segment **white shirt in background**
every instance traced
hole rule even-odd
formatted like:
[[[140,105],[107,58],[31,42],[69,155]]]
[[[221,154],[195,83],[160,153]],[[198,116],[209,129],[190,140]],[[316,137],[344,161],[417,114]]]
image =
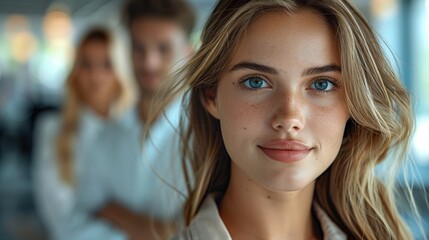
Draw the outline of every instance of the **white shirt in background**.
[[[119,203],[133,211],[162,220],[175,220],[180,219],[184,199],[179,192],[171,188],[165,181],[184,192],[185,188],[180,161],[179,138],[177,126],[179,122],[180,105],[177,101],[166,109],[166,116],[161,116],[152,128],[150,138],[143,143],[142,132],[142,125],[138,120],[137,111],[132,111],[120,121],[101,121],[92,114],[87,113],[83,115],[81,128],[78,134],[75,151],[76,155],[76,186],[68,186],[59,179],[56,168],[53,144],[59,125],[59,118],[51,118],[43,121],[41,125],[39,148],[35,162],[35,191],[37,203],[41,214],[54,239],[71,239],[75,240],[98,239],[108,240],[112,239],[126,239],[126,235],[107,222],[94,217],[93,213],[104,206],[107,202],[112,201]]]
[[[77,203],[79,197],[76,193],[76,187],[64,183],[60,178],[57,165],[56,143],[61,123],[61,115],[51,113],[46,115],[42,115],[37,122],[36,126],[34,144],[34,162],[33,171],[35,200],[38,211],[49,233],[51,239],[59,239],[63,240],[72,239],[80,240],[93,239],[119,240],[126,239],[126,236],[117,230],[110,224],[94,217],[92,213],[80,208]],[[87,162],[85,155],[92,150],[91,145],[100,133],[108,124],[108,123],[89,110],[84,110],[79,121],[79,129],[76,135],[74,150],[74,171],[79,179],[81,175],[80,170]],[[90,196],[93,198],[101,198],[105,194],[100,191],[96,191]]]
[[[127,118],[115,127],[105,129],[99,136],[95,148],[105,150],[97,152],[93,151],[86,169],[82,169],[82,184],[78,188],[83,197],[80,198],[80,204],[86,208],[94,210],[107,201],[113,200],[127,207],[131,210],[162,220],[174,220],[180,217],[184,199],[179,192],[184,192],[185,188],[181,165],[180,156],[178,128],[180,115],[180,103],[176,102],[166,108],[166,116],[161,116],[151,129],[149,139],[143,142],[142,125],[137,118],[137,111],[132,111]],[[108,194],[99,200],[89,196],[94,189],[103,189]],[[92,176],[93,169],[103,169],[98,176]],[[87,185],[89,181],[94,182],[93,186]],[[172,185],[181,191],[171,188],[168,184]],[[85,177],[91,178],[86,182]]]

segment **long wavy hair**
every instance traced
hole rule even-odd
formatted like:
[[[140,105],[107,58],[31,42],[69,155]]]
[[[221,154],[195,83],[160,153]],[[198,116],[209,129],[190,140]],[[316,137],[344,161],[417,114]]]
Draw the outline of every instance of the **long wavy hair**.
[[[185,94],[183,104],[185,109],[182,123],[181,134],[183,142],[182,160],[189,191],[184,211],[185,220],[188,225],[196,214],[205,197],[212,192],[224,192],[229,181],[231,161],[223,143],[219,121],[210,115],[204,106],[207,89],[215,89],[230,60],[232,54],[247,28],[258,16],[271,11],[278,11],[291,14],[304,9],[313,9],[326,18],[335,33],[340,52],[342,75],[345,86],[347,104],[351,117],[346,126],[344,139],[338,155],[332,165],[317,179],[314,198],[340,228],[352,239],[412,239],[409,229],[399,215],[395,201],[394,190],[397,170],[407,159],[410,138],[414,129],[414,119],[409,95],[383,53],[375,33],[360,12],[346,0],[220,0],[208,20],[203,31],[201,47],[175,79],[162,89],[154,100],[150,116],[158,116],[167,104],[176,97]],[[384,175],[376,174],[376,165],[389,160],[389,174]],[[150,117],[148,123],[156,120]],[[415,202],[411,196],[410,201]]]
[[[89,43],[95,41],[105,45],[110,50],[112,50],[113,41],[111,33],[107,29],[101,28],[94,28],[90,30],[83,36],[76,49],[75,56],[75,60],[71,71],[65,82],[65,98],[61,112],[61,124],[56,143],[57,167],[60,179],[66,183],[72,185],[75,181],[73,160],[74,156],[74,145],[77,131],[79,127],[79,121],[82,108],[84,104],[82,101],[82,94],[79,89],[78,85],[79,75],[79,70],[83,60],[83,48]],[[124,86],[120,83],[123,82],[115,72],[116,91],[117,93],[117,100],[111,110],[112,113],[116,113],[125,107],[124,91]]]

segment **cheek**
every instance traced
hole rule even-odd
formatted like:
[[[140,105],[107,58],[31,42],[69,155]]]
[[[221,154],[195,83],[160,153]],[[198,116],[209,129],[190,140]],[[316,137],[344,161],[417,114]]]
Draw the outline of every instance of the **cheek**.
[[[167,52],[169,53],[161,54],[160,57],[161,61],[160,62],[160,68],[161,68],[165,71],[169,71],[174,65],[176,62],[180,60],[181,59],[177,56],[178,55],[171,52]]]
[[[105,83],[105,89],[104,91],[110,94],[111,94],[115,93],[118,88],[118,84],[116,80],[112,77]]]
[[[345,126],[348,119],[349,118],[347,110],[345,106],[336,106],[334,107],[324,108],[314,111],[315,114],[310,119],[309,127],[311,128],[316,137],[321,149],[323,154],[331,160],[336,157],[342,142]]]
[[[235,151],[239,150],[251,145],[251,141],[264,129],[265,123],[265,117],[267,114],[265,111],[265,104],[257,99],[258,98],[250,99],[243,97],[246,93],[242,95],[236,91],[231,90],[231,88],[227,89],[219,85],[218,92],[218,103],[219,116],[221,124],[222,134],[223,135],[225,144],[228,150]],[[234,145],[233,149],[228,146]],[[237,83],[229,83],[234,85]],[[237,86],[233,86],[233,88]]]
[[[82,73],[78,75],[77,80],[77,85],[78,91],[82,92],[82,93],[86,92],[89,87],[87,86],[89,85],[88,83],[90,80],[87,74],[83,73]]]
[[[100,84],[104,83],[109,84],[114,81],[115,76],[113,70],[111,69],[107,69],[103,71],[102,76],[102,77],[97,80],[100,81]]]
[[[261,114],[261,104],[254,100],[249,99],[244,96],[246,93],[242,94],[234,89],[238,88],[236,81],[230,82],[219,85],[217,93],[218,98],[217,102],[218,106],[220,121],[226,126],[233,129],[249,130],[248,127],[257,122],[259,117]],[[226,85],[232,85],[230,86],[224,86]]]
[[[137,53],[134,51],[132,51],[131,56],[133,57],[131,57],[133,68],[136,69],[141,68],[142,64],[141,62],[142,62],[141,58],[139,53]]]

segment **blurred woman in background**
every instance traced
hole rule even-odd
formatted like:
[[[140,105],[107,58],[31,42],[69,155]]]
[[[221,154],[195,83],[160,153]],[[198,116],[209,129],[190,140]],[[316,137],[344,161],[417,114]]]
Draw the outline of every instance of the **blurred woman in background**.
[[[118,121],[112,121],[120,116],[119,114],[124,107],[124,87],[112,62],[113,40],[110,32],[102,28],[94,28],[86,33],[77,47],[74,65],[66,83],[66,97],[61,112],[61,116],[53,115],[43,116],[38,122],[36,131],[34,176],[36,204],[49,232],[51,237],[55,239],[124,239],[123,234],[115,229],[107,223],[78,207],[78,198],[85,197],[90,199],[97,198],[97,195],[82,196],[76,192],[78,185],[86,184],[87,178],[80,176],[90,160],[86,156],[89,152],[98,150],[91,149],[91,145],[97,138],[98,133]],[[93,169],[93,173],[95,176],[100,169]]]

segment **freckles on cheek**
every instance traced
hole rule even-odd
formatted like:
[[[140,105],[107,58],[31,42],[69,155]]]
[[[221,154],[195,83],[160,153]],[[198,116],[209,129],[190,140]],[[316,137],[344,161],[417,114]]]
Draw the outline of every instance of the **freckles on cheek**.
[[[234,101],[225,102],[224,115],[224,123],[227,124],[229,129],[236,132],[238,131],[247,133],[252,129],[256,127],[259,124],[258,117],[261,113],[259,113],[259,109],[257,105],[246,100],[235,99]]]
[[[329,148],[334,149],[338,148],[341,144],[347,119],[347,115],[342,111],[332,111],[332,109],[326,108],[322,108],[313,116],[313,130],[318,132],[317,133],[319,140],[324,141],[325,145]]]
[[[236,132],[239,131],[248,132],[253,129],[255,125],[260,125],[259,120],[261,115],[264,116],[263,109],[263,98],[254,92],[243,89],[238,81],[232,81],[228,82],[228,80],[224,79],[225,81],[221,82],[218,91],[218,97],[220,108],[220,117],[223,122],[225,128]]]
[[[228,112],[229,119],[235,123],[241,123],[243,126],[248,124],[247,123],[252,119],[252,110],[251,112],[252,106],[248,102],[239,100],[235,100],[234,104],[233,102],[228,103],[226,103],[230,105],[230,109]]]

